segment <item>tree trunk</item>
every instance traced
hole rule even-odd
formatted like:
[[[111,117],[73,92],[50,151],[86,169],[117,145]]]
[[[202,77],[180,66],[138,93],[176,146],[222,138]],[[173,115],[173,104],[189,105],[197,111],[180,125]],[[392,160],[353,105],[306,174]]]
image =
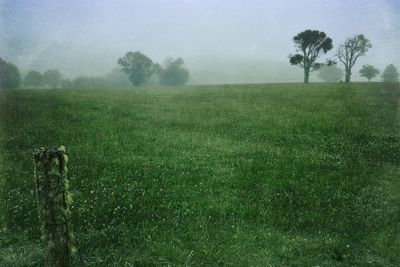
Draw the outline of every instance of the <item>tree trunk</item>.
[[[70,216],[69,205],[71,201],[68,192],[68,182],[66,176],[67,167],[66,169],[67,158],[64,147],[58,148],[41,148],[35,151],[34,156],[34,173],[36,185],[39,213],[39,217],[41,225],[41,238],[44,244],[45,262],[45,267],[71,267],[71,251],[74,250],[72,243],[74,239],[71,229],[70,222]]]
[[[309,74],[310,74],[309,70],[305,69],[304,70],[304,83],[309,83]]]
[[[345,83],[350,83],[351,71],[350,69],[346,69],[345,72]]]

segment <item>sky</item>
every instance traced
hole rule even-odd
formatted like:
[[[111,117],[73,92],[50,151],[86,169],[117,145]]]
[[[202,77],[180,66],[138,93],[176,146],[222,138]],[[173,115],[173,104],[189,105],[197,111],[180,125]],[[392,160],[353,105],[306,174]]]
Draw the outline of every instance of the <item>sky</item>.
[[[400,70],[400,0],[267,0],[108,0],[0,0],[0,57],[17,65],[23,73],[33,69],[41,71],[54,68],[59,69],[65,77],[73,78],[79,75],[104,75],[117,66],[117,60],[128,51],[140,51],[161,64],[166,57],[182,57],[191,74],[191,83],[280,82],[302,82],[302,69],[289,64],[288,55],[296,52],[292,39],[294,35],[307,29],[324,31],[333,41],[334,48],[323,58],[333,58],[337,47],[350,36],[362,33],[372,42],[373,46],[366,55],[358,60],[353,73],[353,79],[359,79],[358,70],[365,64],[372,64],[382,71],[386,65],[393,64]],[[310,79],[317,81],[315,73]]]

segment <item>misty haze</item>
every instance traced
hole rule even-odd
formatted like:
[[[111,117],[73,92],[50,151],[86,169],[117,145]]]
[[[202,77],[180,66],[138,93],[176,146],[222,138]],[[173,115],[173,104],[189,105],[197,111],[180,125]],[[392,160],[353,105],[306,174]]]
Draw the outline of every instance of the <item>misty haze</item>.
[[[297,33],[309,28],[325,31],[333,40],[334,50],[349,36],[362,33],[371,40],[373,46],[366,56],[360,59],[358,65],[373,63],[382,70],[386,65],[400,63],[399,48],[400,38],[398,6],[397,1],[354,1],[350,3],[343,1],[308,1],[304,2],[274,1],[267,3],[263,1],[115,1],[111,4],[105,1],[13,1],[1,0],[0,5],[0,27],[2,39],[0,46],[0,54],[4,59],[17,65],[23,74],[33,69],[42,72],[48,69],[59,69],[64,76],[72,79],[80,75],[93,76],[103,76],[118,66],[116,60],[127,51],[141,51],[159,64],[167,57],[182,57],[191,73],[190,84],[270,82],[292,82],[301,81],[301,70],[288,64],[287,55],[293,51],[292,37]],[[334,57],[334,51],[325,56]],[[361,80],[356,71],[355,78]],[[313,81],[319,81],[317,77],[313,77]]]
[[[0,0],[0,266],[389,266],[400,266],[400,182],[400,82],[400,2],[396,0],[326,0],[270,0],[144,0],[97,1],[93,0]]]

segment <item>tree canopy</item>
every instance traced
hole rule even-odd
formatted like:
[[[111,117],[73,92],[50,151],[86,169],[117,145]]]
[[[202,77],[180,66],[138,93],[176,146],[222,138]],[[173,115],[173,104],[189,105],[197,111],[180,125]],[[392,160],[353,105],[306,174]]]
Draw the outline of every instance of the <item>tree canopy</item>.
[[[375,77],[381,72],[373,66],[371,65],[363,65],[361,69],[359,71],[360,76],[367,78],[368,82],[369,81]]]
[[[21,80],[21,78],[20,73],[18,69],[14,64],[6,62],[6,61],[1,58],[0,59],[0,89],[14,89],[19,87]]]
[[[24,79],[23,84],[26,86],[30,86],[37,87],[42,85],[43,83],[43,77],[41,73],[37,71],[33,70],[29,72],[28,72]]]
[[[309,83],[309,76],[310,72],[316,69],[320,69],[321,64],[317,63],[316,61],[321,55],[326,53],[333,48],[332,39],[328,37],[325,33],[317,30],[306,30],[293,37],[293,41],[295,44],[297,54],[293,55],[289,55],[290,62],[292,65],[296,65],[304,69],[304,83]]]
[[[189,71],[185,68],[184,67],[184,62],[182,58],[172,59],[174,58],[168,58],[164,61],[164,65],[160,68],[159,72],[159,76],[160,84],[165,85],[181,85],[185,84],[188,80],[189,76]]]
[[[382,80],[385,82],[398,82],[399,80],[399,74],[396,68],[393,64],[389,64],[384,70],[382,74]]]
[[[134,52],[126,52],[125,56],[118,59],[118,64],[122,66],[122,70],[127,74],[129,79],[134,86],[140,85],[144,83],[152,76],[155,71],[155,65],[151,59],[145,55],[138,51]]]
[[[363,35],[359,34],[348,38],[344,44],[340,45],[337,51],[336,55],[338,59],[342,62],[345,68],[345,82],[350,83],[351,71],[356,62],[359,57],[364,55],[372,45],[370,41]]]
[[[50,69],[52,70],[47,70],[43,75],[43,83],[51,87],[52,88],[56,88],[60,86],[61,84],[62,75],[61,74],[58,70],[54,69]]]

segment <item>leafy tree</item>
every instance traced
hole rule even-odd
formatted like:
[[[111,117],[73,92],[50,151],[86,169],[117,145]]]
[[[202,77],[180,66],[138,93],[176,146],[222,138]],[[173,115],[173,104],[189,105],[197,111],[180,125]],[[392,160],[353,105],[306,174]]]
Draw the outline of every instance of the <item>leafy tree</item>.
[[[155,67],[151,59],[145,55],[138,51],[134,52],[127,52],[125,56],[118,59],[118,64],[122,66],[122,70],[127,74],[129,79],[134,86],[140,85],[146,82],[152,75],[155,71]]]
[[[382,76],[383,81],[386,82],[398,82],[399,80],[399,74],[396,68],[393,64],[389,64],[384,70]]]
[[[18,68],[13,64],[7,62],[0,58],[0,89],[14,89],[19,87],[21,81],[21,77]]]
[[[368,82],[373,78],[379,74],[381,72],[373,66],[371,65],[363,65],[361,69],[359,71],[360,76],[367,78]]]
[[[43,81],[43,77],[41,73],[37,71],[33,70],[29,72],[28,72],[24,79],[23,84],[26,86],[30,86],[37,87],[42,85]]]
[[[344,64],[345,70],[345,82],[348,83],[350,82],[351,72],[352,68],[355,64],[358,58],[366,53],[372,46],[371,42],[367,39],[361,34],[347,38],[344,44],[340,45],[337,51],[336,55],[340,61]]]
[[[311,71],[315,70],[320,68],[321,64],[315,62],[321,55],[326,53],[333,48],[332,43],[332,38],[327,37],[326,33],[315,30],[306,30],[293,37],[293,41],[295,44],[298,53],[294,55],[289,55],[290,62],[292,65],[296,65],[304,69],[304,83],[309,83],[309,75]]]
[[[47,70],[43,75],[43,83],[50,86],[52,88],[57,88],[61,83],[62,76],[60,72],[57,70],[53,69],[51,70]]]
[[[318,75],[319,78],[327,82],[336,82],[340,80],[343,76],[343,71],[334,64],[330,65],[327,65],[322,67],[319,72]]]
[[[188,80],[189,76],[189,72],[187,69],[183,67],[184,63],[184,62],[182,58],[172,59],[174,58],[167,58],[164,62],[164,66],[161,67],[159,71],[159,75],[160,83],[163,85],[181,85],[185,84]]]

